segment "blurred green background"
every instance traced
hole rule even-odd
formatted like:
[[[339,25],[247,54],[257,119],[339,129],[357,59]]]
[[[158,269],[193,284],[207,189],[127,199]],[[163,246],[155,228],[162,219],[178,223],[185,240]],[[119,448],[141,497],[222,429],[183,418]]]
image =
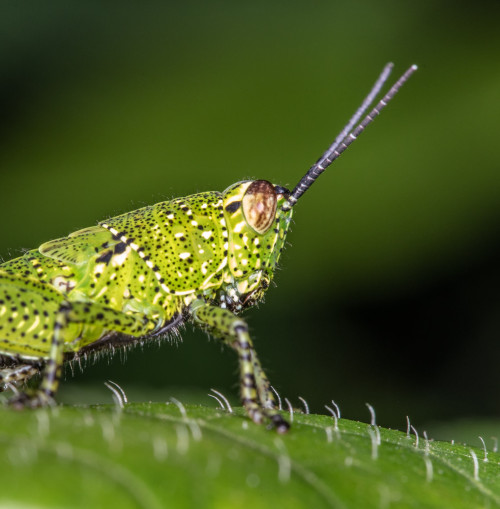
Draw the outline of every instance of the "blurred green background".
[[[415,424],[464,417],[499,417],[500,253],[500,176],[498,144],[500,109],[500,5],[498,1],[469,3],[453,1],[301,1],[75,2],[2,2],[0,9],[0,213],[3,220],[0,255],[5,259],[113,215],[159,201],[207,190],[221,190],[243,178],[264,178],[291,188],[326,148],[357,107],[386,62],[395,61],[394,79],[414,62],[421,68],[385,112],[299,203],[279,272],[264,304],[246,314],[262,361],[279,392],[298,405],[297,396],[304,396],[317,413],[334,397],[346,417],[367,420],[366,400],[375,407],[380,424],[404,429],[407,414]],[[102,382],[109,378],[121,384],[133,399],[162,400],[192,390],[200,403],[212,404],[206,394],[211,386],[236,397],[236,357],[188,326],[178,347],[152,345],[126,354],[126,360],[104,358],[68,379],[60,393],[63,401],[112,401]]]

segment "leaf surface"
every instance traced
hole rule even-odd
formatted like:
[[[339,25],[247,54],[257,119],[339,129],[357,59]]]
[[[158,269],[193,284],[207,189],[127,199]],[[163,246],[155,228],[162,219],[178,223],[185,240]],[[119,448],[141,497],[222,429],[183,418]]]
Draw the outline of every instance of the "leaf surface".
[[[444,508],[500,507],[500,454],[489,452],[486,462],[483,450],[467,446],[426,440],[417,436],[339,418],[338,423],[328,416],[295,414],[292,430],[285,437],[255,425],[244,416],[242,409],[235,409],[233,414],[219,409],[170,403],[131,403],[122,408],[106,405],[85,408],[66,406],[30,412],[15,412],[5,408],[0,411],[1,486],[0,507],[92,507],[153,508],[171,507],[224,508],[244,507],[331,508],[437,507]]]

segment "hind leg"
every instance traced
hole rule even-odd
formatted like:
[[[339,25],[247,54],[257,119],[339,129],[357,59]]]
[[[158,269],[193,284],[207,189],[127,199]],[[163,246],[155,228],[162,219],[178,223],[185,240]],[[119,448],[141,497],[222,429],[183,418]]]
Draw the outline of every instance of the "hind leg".
[[[59,385],[64,357],[64,346],[75,339],[70,333],[71,324],[99,326],[103,330],[109,330],[137,337],[143,336],[153,330],[156,325],[156,320],[153,320],[142,314],[126,314],[96,303],[84,302],[73,302],[65,301],[59,306],[54,323],[48,359],[46,360],[39,388],[33,393],[21,392],[9,400],[9,404],[13,407],[19,409],[26,407],[41,407],[53,404],[55,394]]]

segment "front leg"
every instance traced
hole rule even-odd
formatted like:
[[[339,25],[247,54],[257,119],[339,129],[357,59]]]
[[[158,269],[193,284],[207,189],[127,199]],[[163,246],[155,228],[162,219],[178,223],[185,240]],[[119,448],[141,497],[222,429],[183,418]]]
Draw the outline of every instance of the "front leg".
[[[229,311],[209,304],[201,300],[197,300],[191,304],[190,311],[195,322],[224,341],[236,351],[239,359],[240,375],[241,400],[250,418],[257,424],[261,424],[267,418],[280,434],[287,432],[290,426],[277,411],[274,397],[271,391],[269,382],[261,366],[249,335],[246,322]]]

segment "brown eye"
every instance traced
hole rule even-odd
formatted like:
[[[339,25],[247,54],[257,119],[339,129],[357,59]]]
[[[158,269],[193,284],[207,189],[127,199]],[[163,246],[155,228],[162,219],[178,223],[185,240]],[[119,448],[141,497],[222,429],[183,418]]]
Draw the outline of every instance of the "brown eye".
[[[242,202],[242,207],[245,218],[248,224],[258,233],[263,234],[270,228],[274,221],[276,212],[277,202],[276,194],[273,185],[267,181],[263,180],[258,180],[250,184],[243,197]]]

